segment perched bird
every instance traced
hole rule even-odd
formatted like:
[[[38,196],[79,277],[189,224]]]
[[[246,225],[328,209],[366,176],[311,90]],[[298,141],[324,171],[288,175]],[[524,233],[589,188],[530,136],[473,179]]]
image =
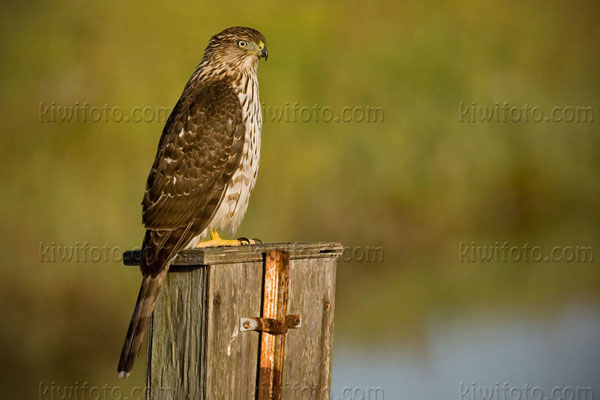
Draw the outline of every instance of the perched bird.
[[[143,338],[170,265],[179,250],[196,247],[241,245],[248,241],[221,239],[218,232],[234,233],[241,223],[257,178],[261,140],[262,120],[258,88],[257,69],[260,58],[267,59],[268,54],[264,36],[256,30],[245,27],[231,27],[211,37],[203,58],[187,83],[162,132],[155,159],[148,177],[143,202],[143,223],[146,230],[142,248],[141,270],[143,278],[136,305],[129,326],[118,366],[119,377],[128,377],[139,353]],[[199,242],[210,234],[211,240]]]

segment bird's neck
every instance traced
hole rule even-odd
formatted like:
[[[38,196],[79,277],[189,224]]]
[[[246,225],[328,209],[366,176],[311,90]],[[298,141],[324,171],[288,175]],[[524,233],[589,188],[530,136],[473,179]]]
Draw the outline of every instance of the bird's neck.
[[[233,82],[240,82],[247,78],[252,79],[256,79],[257,74],[258,58],[248,58],[241,62],[234,60],[222,60],[218,62],[210,61],[205,57],[198,66],[191,80],[207,81],[216,80],[229,80]]]

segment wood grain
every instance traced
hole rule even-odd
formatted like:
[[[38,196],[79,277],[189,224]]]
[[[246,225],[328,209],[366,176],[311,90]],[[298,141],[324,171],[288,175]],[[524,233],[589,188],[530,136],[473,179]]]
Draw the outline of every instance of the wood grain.
[[[329,400],[330,396],[333,331],[333,320],[335,303],[336,258],[318,260],[317,259],[297,260],[290,265],[290,283],[288,313],[302,315],[302,328],[289,330],[286,336],[286,354],[283,371],[283,399],[289,400],[300,399]]]
[[[251,331],[239,332],[240,318],[261,316],[265,249],[280,249],[290,253],[288,314],[301,314],[302,328],[289,330],[286,334],[282,394],[282,399],[328,399],[331,376],[331,348],[333,337],[333,324],[336,263],[342,248],[338,243],[291,243],[287,244],[269,244],[236,248],[198,249],[190,250],[191,257],[178,273],[170,273],[157,304],[151,323],[147,372],[148,399],[205,399],[210,400],[255,399],[259,357],[259,332]]]
[[[172,267],[183,266],[198,267],[196,266],[226,264],[240,262],[262,262],[265,252],[269,250],[278,249],[282,249],[289,253],[291,260],[297,259],[324,258],[338,257],[342,254],[343,248],[340,243],[334,242],[300,243],[275,243],[227,247],[203,248],[197,249],[183,250],[179,252],[171,267],[175,273],[178,269]],[[140,264],[141,256],[141,250],[130,250],[123,253],[123,260],[125,265],[136,266]]]

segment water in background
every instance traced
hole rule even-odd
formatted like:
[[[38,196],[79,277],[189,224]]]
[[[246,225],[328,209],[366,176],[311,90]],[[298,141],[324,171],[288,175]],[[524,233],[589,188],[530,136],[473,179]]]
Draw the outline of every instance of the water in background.
[[[459,316],[449,319],[443,316],[432,317],[421,346],[401,351],[394,345],[383,345],[376,343],[371,347],[358,347],[338,342],[334,349],[332,399],[408,399],[412,400],[451,399],[537,399],[543,392],[544,398],[571,398],[578,388],[592,388],[594,399],[600,396],[600,311],[599,305],[571,304],[551,318],[524,315],[516,311],[501,316],[484,314]],[[522,389],[529,384],[529,391]]]

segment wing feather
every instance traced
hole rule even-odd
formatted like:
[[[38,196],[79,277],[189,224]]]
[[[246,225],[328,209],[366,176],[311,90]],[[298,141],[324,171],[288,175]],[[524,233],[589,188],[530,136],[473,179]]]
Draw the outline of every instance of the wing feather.
[[[244,138],[244,128],[241,105],[229,83],[219,81],[199,88],[187,88],[171,114],[163,131],[155,160],[148,178],[143,203],[143,223],[147,230],[175,230],[193,223],[193,232],[205,228],[219,203],[228,183],[240,162]]]

